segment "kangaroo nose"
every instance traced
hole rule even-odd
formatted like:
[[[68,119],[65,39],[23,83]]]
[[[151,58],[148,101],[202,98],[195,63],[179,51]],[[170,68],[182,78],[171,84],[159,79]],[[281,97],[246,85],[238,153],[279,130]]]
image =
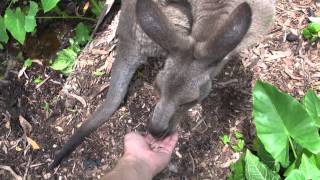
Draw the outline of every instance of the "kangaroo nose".
[[[175,111],[175,107],[167,103],[165,103],[161,102],[157,104],[154,110],[152,118],[149,122],[147,127],[149,132],[153,137],[158,138],[162,138],[167,136],[172,131],[172,127],[170,127],[170,122]]]
[[[148,126],[148,132],[155,138],[161,139],[162,138],[166,137],[169,133],[170,132],[169,127],[164,127],[163,125],[163,127],[155,125],[151,123],[149,123]]]

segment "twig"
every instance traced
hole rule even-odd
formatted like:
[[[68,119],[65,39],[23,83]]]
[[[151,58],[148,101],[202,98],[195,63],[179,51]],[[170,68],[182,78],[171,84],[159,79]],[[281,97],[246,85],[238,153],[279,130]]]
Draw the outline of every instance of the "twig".
[[[2,169],[8,171],[12,174],[12,177],[13,175],[15,179],[18,180],[22,180],[22,177],[16,174],[11,167],[2,165],[0,165],[0,169]]]
[[[190,152],[188,153],[191,159],[192,167],[192,171],[194,175],[195,172],[195,164],[194,159]]]
[[[27,178],[28,172],[30,167],[31,161],[31,156],[30,156],[26,167],[25,174],[24,172],[23,180],[26,180]]]
[[[238,79],[232,79],[224,82],[222,82],[216,83],[219,85],[224,87],[230,84],[237,83],[239,82]]]

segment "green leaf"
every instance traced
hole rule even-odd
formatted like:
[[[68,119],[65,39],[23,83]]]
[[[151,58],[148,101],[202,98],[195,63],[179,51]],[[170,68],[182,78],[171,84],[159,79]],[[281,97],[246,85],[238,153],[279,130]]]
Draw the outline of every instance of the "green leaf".
[[[7,9],[5,13],[4,19],[6,27],[15,39],[22,44],[23,44],[25,39],[26,33],[25,28],[24,30],[25,20],[24,16],[22,13],[20,8],[17,8],[15,12],[10,9]]]
[[[94,75],[99,77],[104,75],[106,73],[101,71],[96,71],[95,70]]]
[[[284,173],[283,172],[283,176],[287,177],[288,176],[293,172],[291,171],[294,171],[297,167],[297,159],[292,163],[291,164],[288,168],[287,167]]]
[[[39,76],[37,77],[33,80],[34,83],[38,85],[39,84],[44,80]]]
[[[305,108],[317,126],[318,127],[320,127],[320,100],[317,96],[314,91],[310,90],[309,90],[305,96],[303,101]]]
[[[289,138],[291,138],[302,147],[316,154],[320,151],[320,139],[318,131],[311,118],[300,103],[292,97],[287,94],[281,92],[271,85],[260,81],[258,81],[255,86],[253,92],[253,115],[254,121],[257,131],[257,135],[263,144],[266,150],[272,155],[275,160],[279,162],[284,166],[289,166]]]
[[[30,68],[31,67],[33,62],[32,61],[29,57],[26,61],[25,59],[24,66],[25,67]]]
[[[81,23],[78,24],[76,28],[76,32],[75,41],[78,42],[79,45],[85,45],[90,39],[90,31],[88,27],[89,26],[87,26],[81,22]]]
[[[243,139],[239,139],[236,145],[233,145],[231,146],[234,151],[237,152],[241,152],[243,150],[245,143]]]
[[[9,39],[6,29],[5,22],[4,23],[4,19],[1,15],[0,17],[0,42],[2,42],[7,43]]]
[[[56,58],[51,66],[52,69],[60,71],[65,74],[67,74],[71,73],[74,66],[77,55],[77,54],[73,49],[69,48],[65,49],[63,49],[63,50],[57,53],[57,58]]]
[[[43,107],[43,108],[45,112],[49,112],[49,103],[47,102],[46,101]]]
[[[320,23],[313,22],[309,24],[308,27],[307,27],[309,31],[313,34],[318,34],[316,33],[320,32]]]
[[[302,156],[301,163],[299,169],[307,179],[320,179],[320,171],[318,167],[316,165],[316,161],[314,156],[308,157],[304,154]]]
[[[311,32],[310,32],[308,28],[304,28],[306,29],[303,29],[302,34],[305,39],[311,40],[311,39],[313,36]]]
[[[242,155],[238,161],[230,166],[230,171],[231,171],[227,178],[229,180],[245,180],[245,166],[244,155]]]
[[[262,163],[259,160],[259,159],[248,150],[246,151],[245,162],[245,175],[248,180],[280,180],[280,176],[269,169]]]
[[[280,166],[279,162],[276,162],[270,153],[267,152],[264,147],[262,143],[258,139],[257,145],[258,143],[257,154],[257,155],[264,164],[268,166],[268,168],[277,172],[279,171],[280,167]]]
[[[49,11],[58,5],[56,4],[61,0],[41,0],[42,5],[44,12],[45,13]]]
[[[28,13],[25,17],[25,31],[28,32],[33,32],[35,30],[36,24],[36,19],[35,17],[39,9],[38,8],[38,4],[36,2],[32,1],[30,1],[30,5]]]
[[[2,44],[0,42],[0,50],[3,50],[4,48]]]
[[[235,133],[236,138],[239,139],[243,139],[244,135],[243,137],[243,134],[237,131]]]
[[[224,136],[220,136],[220,141],[221,139],[222,143],[226,145],[227,144],[230,142],[229,136],[227,135],[222,135]]]
[[[104,2],[95,0],[90,0],[90,3],[91,1],[93,7],[92,8],[91,10],[93,14],[94,13],[97,17],[101,14],[104,4]]]
[[[300,170],[295,169],[295,170],[292,171],[287,178],[284,179],[286,180],[307,180],[303,174]]]

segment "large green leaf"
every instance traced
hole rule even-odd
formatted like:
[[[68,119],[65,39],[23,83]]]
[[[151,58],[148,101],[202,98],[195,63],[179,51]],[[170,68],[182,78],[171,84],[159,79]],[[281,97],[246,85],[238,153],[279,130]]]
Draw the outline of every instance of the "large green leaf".
[[[41,0],[42,6],[45,13],[49,11],[55,7],[56,7],[57,3],[61,0]]]
[[[63,49],[63,50],[57,53],[57,57],[56,58],[51,66],[52,69],[60,71],[65,74],[70,74],[74,66],[77,55],[77,53],[71,48],[66,48],[68,49]]]
[[[0,18],[0,42],[2,42],[7,43],[9,38],[7,32],[6,33],[6,28],[5,24],[4,19],[1,15]]]
[[[287,178],[284,180],[307,180],[303,174],[300,170],[294,169],[296,170],[291,171],[291,172]]]
[[[245,180],[245,166],[244,155],[242,155],[238,161],[230,166],[230,169],[231,171],[227,178],[227,180]]]
[[[264,164],[259,161],[258,157],[257,157],[250,152],[250,150],[248,150],[246,151],[245,162],[245,174],[247,179],[250,180],[280,180],[280,176],[269,169]]]
[[[10,9],[7,9],[4,16],[4,20],[6,27],[15,39],[19,41],[22,45],[23,44],[25,39],[26,33],[24,26],[25,24],[25,19],[23,14],[22,13],[20,8],[17,8],[15,12]]]
[[[255,86],[253,93],[253,116],[257,131],[257,135],[263,144],[266,150],[272,155],[275,160],[280,162],[284,166],[289,166],[289,138],[291,138],[304,148],[316,154],[320,151],[320,139],[317,128],[303,106],[295,99],[287,94],[281,92],[271,85],[260,81],[258,81]]]
[[[25,17],[25,31],[28,32],[33,32],[35,30],[36,24],[36,19],[35,17],[39,9],[38,8],[38,4],[33,1],[30,1],[30,5],[28,13]]]
[[[309,90],[305,96],[304,99],[304,104],[305,108],[318,127],[320,127],[320,100],[317,96],[314,91],[310,90]]]
[[[85,23],[80,22],[77,26],[76,28],[76,32],[75,41],[80,44],[78,45],[83,45],[87,43],[90,39],[90,32],[89,27],[84,24]]]
[[[301,163],[299,169],[307,179],[320,179],[320,170],[316,165],[316,161],[314,156],[308,157],[304,154],[302,156]]]

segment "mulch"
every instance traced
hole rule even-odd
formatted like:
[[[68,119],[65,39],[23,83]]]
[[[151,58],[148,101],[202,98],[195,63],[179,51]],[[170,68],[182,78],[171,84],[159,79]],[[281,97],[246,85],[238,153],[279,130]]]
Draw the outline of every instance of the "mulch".
[[[141,67],[132,80],[127,97],[119,109],[106,124],[93,134],[53,173],[46,170],[55,153],[88,116],[105,98],[109,83],[109,74],[114,58],[114,52],[117,40],[115,34],[115,30],[118,24],[118,8],[114,8],[109,15],[107,22],[97,34],[93,41],[84,49],[78,59],[75,72],[66,79],[57,73],[37,63],[18,80],[17,75],[19,66],[11,71],[8,82],[0,82],[0,179],[12,179],[12,174],[8,170],[4,170],[2,166],[10,167],[17,175],[29,179],[97,179],[108,170],[112,169],[121,156],[123,149],[123,138],[126,133],[132,131],[145,131],[146,123],[150,116],[157,100],[153,85],[154,77],[164,64],[160,61],[151,59],[150,63]],[[299,35],[299,31],[307,25],[310,11],[319,16],[320,12],[311,0],[294,0],[290,1],[278,1],[276,11],[276,20],[270,32],[263,41],[252,48],[241,53],[239,57],[230,63],[213,83],[214,87],[208,98],[181,116],[179,131],[179,141],[168,167],[154,179],[226,179],[229,171],[228,167],[240,157],[242,153],[236,152],[228,145],[224,145],[218,137],[226,135],[231,136],[231,142],[235,141],[234,132],[239,131],[245,136],[246,148],[250,148],[255,133],[251,115],[252,110],[251,91],[257,79],[269,82],[292,95],[298,98],[302,97],[308,89],[313,89],[320,95],[320,43],[308,43]],[[23,127],[19,121],[22,117],[31,124],[32,131],[26,135],[41,145],[39,150],[34,150],[26,142]],[[37,88],[31,79],[41,74],[49,78],[44,84]],[[92,74],[99,69],[108,73],[100,77]],[[292,33],[299,36],[292,41],[289,37]],[[50,109],[44,108],[47,102]]]

